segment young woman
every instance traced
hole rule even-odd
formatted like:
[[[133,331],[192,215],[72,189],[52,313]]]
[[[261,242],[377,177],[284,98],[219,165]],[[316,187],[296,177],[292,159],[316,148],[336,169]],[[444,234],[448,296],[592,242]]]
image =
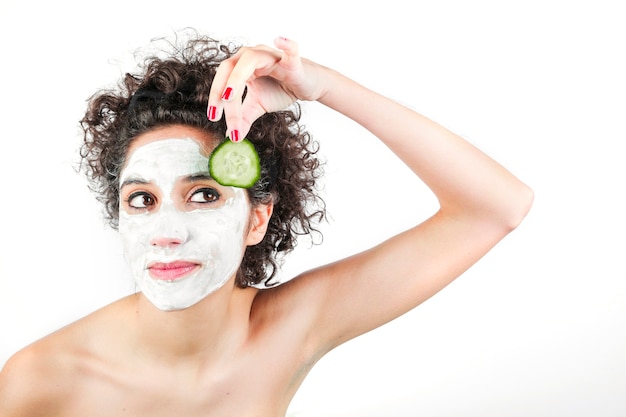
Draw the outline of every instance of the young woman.
[[[330,69],[300,57],[296,43],[280,37],[273,48],[265,46],[232,48],[200,36],[167,56],[148,60],[141,74],[127,75],[117,91],[101,91],[93,97],[83,122],[85,133],[83,155],[88,173],[114,227],[118,227],[139,292],[115,302],[23,349],[10,359],[0,375],[0,416],[252,416],[283,417],[293,396],[315,362],[337,346],[409,311],[455,279],[519,224],[531,206],[532,192],[508,171],[462,139],[433,122]],[[298,100],[317,101],[354,120],[376,135],[433,190],[440,204],[439,210],[425,221],[367,251],[309,271],[277,287],[271,281],[281,255],[292,249],[298,235],[311,233],[324,214],[323,203],[315,193],[319,169],[315,144],[298,124]],[[225,137],[236,143],[248,137],[261,156],[261,177],[250,189],[221,185],[209,174],[209,156]]]

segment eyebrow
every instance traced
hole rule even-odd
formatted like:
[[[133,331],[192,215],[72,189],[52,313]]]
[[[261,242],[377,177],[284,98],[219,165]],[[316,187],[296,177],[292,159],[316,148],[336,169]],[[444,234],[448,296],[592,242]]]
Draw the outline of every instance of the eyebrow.
[[[184,176],[183,181],[190,183],[191,183],[208,180],[213,181],[214,179],[207,173],[196,173],[198,174],[193,174],[185,177]]]
[[[120,189],[124,188],[124,187],[129,185],[138,184],[143,185],[150,184],[150,182],[142,179],[137,178],[133,178],[131,177],[123,182],[120,187]]]

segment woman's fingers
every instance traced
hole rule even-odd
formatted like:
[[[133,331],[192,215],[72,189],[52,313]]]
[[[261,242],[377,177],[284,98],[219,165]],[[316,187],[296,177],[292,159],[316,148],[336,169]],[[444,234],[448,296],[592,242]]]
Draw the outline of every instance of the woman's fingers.
[[[229,75],[236,63],[236,59],[237,55],[236,55],[222,62],[219,67],[214,77],[209,95],[207,111],[207,116],[210,121],[217,121],[221,119],[223,111],[222,97],[229,94],[226,88]]]
[[[247,113],[248,117],[244,119],[242,106],[247,105],[242,103],[242,98],[247,85],[251,85],[257,76],[257,72],[264,73],[270,70],[279,61],[283,54],[268,47],[260,46],[253,48],[242,48],[232,57],[222,62],[216,73],[211,89],[207,111],[208,120],[217,121],[225,114],[228,130],[227,134],[231,140],[236,142],[242,140],[254,120],[249,119],[253,113],[255,119],[264,113],[258,111],[259,106],[255,103],[250,103],[255,111]]]
[[[267,46],[243,47],[234,55],[221,63],[215,75],[209,98],[207,116],[212,122],[224,117],[227,125],[227,135],[234,142],[242,140],[248,132],[253,122],[265,113],[284,109],[294,102],[301,94],[304,100],[315,95],[311,93],[311,83],[305,79],[297,42],[281,37],[274,40],[276,49]],[[246,99],[242,99],[247,87]]]
[[[285,69],[290,70],[294,70],[298,68],[301,64],[301,60],[299,54],[299,49],[297,43],[291,40],[284,37],[279,37],[274,40],[275,46],[282,51],[283,51],[283,55],[281,59],[281,65],[285,67]]]

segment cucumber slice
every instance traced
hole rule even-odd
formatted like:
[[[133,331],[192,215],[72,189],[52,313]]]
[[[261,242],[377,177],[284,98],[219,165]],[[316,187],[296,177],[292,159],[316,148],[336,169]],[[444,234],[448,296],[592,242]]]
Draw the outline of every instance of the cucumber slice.
[[[246,139],[234,144],[230,139],[226,139],[214,149],[209,159],[209,170],[211,177],[224,186],[230,186],[242,188],[249,188],[253,186],[260,177],[261,169],[259,156],[252,142]]]

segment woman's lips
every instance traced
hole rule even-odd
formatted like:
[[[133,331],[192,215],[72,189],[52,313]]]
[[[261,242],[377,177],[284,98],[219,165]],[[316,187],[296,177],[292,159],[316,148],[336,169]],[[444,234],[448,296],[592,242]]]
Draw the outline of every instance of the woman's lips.
[[[200,267],[200,265],[196,263],[187,261],[176,261],[168,263],[153,263],[148,266],[148,270],[150,275],[153,279],[170,281],[185,277]]]

